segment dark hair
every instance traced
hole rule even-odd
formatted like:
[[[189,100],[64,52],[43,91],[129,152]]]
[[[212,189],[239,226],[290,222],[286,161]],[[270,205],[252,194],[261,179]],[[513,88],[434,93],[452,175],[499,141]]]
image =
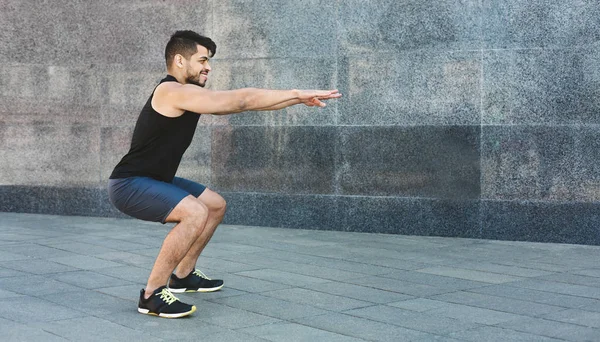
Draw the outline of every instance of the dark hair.
[[[201,45],[209,50],[209,57],[213,57],[216,52],[216,44],[209,38],[189,30],[183,30],[181,31],[176,31],[171,37],[165,49],[165,57],[168,68],[170,66],[176,54],[181,54],[184,58],[188,59],[197,52],[197,45]]]

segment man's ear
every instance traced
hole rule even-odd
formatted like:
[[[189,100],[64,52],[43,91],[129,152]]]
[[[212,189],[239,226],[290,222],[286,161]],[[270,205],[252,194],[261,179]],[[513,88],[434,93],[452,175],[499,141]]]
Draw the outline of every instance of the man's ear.
[[[179,54],[177,54],[174,59],[177,67],[182,68],[184,67],[183,62],[183,56]]]

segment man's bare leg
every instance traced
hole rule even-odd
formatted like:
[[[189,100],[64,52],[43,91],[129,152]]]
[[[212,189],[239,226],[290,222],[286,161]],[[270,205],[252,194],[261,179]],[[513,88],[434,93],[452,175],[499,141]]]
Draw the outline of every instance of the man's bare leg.
[[[174,269],[186,255],[192,246],[203,234],[207,225],[208,215],[208,208],[191,195],[182,200],[174,209],[168,217],[166,222],[178,222],[168,234],[164,240],[148,280],[145,290],[145,298],[149,298],[153,291],[162,286],[165,286]]]
[[[184,278],[191,272],[194,270],[198,259],[201,253],[213,235],[217,227],[221,222],[226,210],[226,202],[220,195],[208,189],[206,189],[198,198],[207,208],[209,212],[207,223],[203,232],[189,249],[187,253],[178,265],[175,274],[178,278]]]

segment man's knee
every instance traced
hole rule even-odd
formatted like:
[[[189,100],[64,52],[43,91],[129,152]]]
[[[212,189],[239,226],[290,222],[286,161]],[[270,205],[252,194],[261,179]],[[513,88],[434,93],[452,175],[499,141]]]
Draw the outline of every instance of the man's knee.
[[[222,214],[224,214],[226,210],[227,206],[227,204],[224,198],[220,196],[217,202],[217,211]]]
[[[199,226],[201,229],[205,225],[209,215],[209,209],[202,202],[198,201],[194,201],[195,203],[194,205],[190,205],[187,215],[186,219],[193,222],[195,226]]]
[[[180,202],[176,207],[171,213],[168,218],[167,222],[186,222],[190,224],[195,227],[202,229],[206,223],[209,215],[209,209],[201,202],[196,199],[191,195]]]

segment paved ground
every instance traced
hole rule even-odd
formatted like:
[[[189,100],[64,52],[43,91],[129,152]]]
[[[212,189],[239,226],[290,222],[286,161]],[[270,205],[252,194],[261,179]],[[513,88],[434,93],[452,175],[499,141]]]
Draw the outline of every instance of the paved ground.
[[[180,298],[198,306],[198,311],[187,319],[171,320],[141,315],[136,312],[136,301],[163,238],[170,227],[133,220],[0,213],[0,335],[7,341],[220,341],[542,341],[600,341],[600,247],[351,233],[236,226],[221,226],[198,264],[209,276],[224,278],[226,288],[219,292],[210,294],[182,294]]]

